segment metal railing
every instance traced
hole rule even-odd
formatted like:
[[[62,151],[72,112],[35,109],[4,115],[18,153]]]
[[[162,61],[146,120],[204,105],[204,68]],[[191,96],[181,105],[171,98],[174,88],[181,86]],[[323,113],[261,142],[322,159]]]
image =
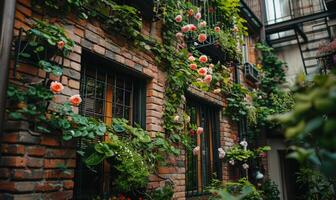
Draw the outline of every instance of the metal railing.
[[[318,13],[326,11],[325,7],[324,0],[264,0],[265,2],[266,9],[267,15],[267,20],[266,22],[268,25],[277,23],[293,19],[300,17]]]
[[[208,27],[214,28],[215,26],[220,25],[220,18],[221,16],[218,10],[213,1],[195,0],[191,0],[190,2],[195,6],[196,6],[200,9],[199,11],[202,15],[202,17],[200,21],[206,21]],[[207,34],[207,39],[204,43],[200,44],[197,41],[197,36],[193,33],[188,33],[188,38],[189,36],[190,40],[188,40],[188,43],[197,47],[202,47],[214,44],[217,40],[217,38],[209,33],[208,29],[207,29],[202,32],[203,33]],[[195,19],[191,17],[188,23],[197,25],[198,21]]]

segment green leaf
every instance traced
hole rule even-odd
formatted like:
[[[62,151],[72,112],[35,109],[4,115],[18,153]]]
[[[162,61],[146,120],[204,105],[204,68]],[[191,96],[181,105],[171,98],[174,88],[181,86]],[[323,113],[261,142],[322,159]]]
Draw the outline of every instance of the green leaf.
[[[68,141],[72,139],[72,135],[68,134],[64,135],[63,136],[63,140]]]
[[[94,153],[90,155],[85,161],[85,163],[89,166],[93,166],[97,165],[103,161],[105,157],[105,155],[97,153]]]
[[[16,120],[22,119],[23,117],[22,113],[16,112],[11,112],[10,114],[9,112],[9,117]]]
[[[24,52],[20,53],[19,52],[19,56],[21,56],[25,58],[30,58],[32,56],[28,53],[22,53]]]
[[[61,76],[63,72],[62,68],[56,65],[53,65],[52,68],[52,73],[56,76]]]

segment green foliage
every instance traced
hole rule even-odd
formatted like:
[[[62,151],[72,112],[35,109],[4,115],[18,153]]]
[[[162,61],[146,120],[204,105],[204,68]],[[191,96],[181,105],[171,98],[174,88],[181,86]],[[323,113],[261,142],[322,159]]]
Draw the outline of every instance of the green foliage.
[[[144,199],[151,200],[171,200],[173,196],[174,192],[173,193],[173,188],[170,184],[166,184],[164,187],[160,188],[158,188],[150,192],[149,192],[148,196],[150,197]]]
[[[136,8],[129,6],[126,5],[122,5],[110,4],[110,10],[109,8],[111,14],[107,16],[109,17],[104,22],[104,27],[106,27],[106,30],[111,32],[120,33],[125,37],[128,38],[137,38],[140,34],[141,29],[142,25],[142,21],[139,12]]]
[[[40,52],[47,48],[55,49],[56,53],[54,54],[58,55],[62,55],[66,56],[71,50],[74,46],[74,41],[73,41],[66,36],[64,31],[65,30],[60,27],[49,23],[48,22],[35,19],[35,24],[34,22],[33,28],[28,31],[27,35],[29,43],[28,44],[34,48],[33,52],[36,53]],[[60,40],[64,42],[64,47],[61,49],[57,49],[57,44]]]
[[[244,178],[242,179],[241,179],[237,182],[228,182],[227,184],[223,185],[217,181],[217,183],[210,188],[210,192],[214,195],[209,199],[214,200],[262,200],[262,193],[255,188],[254,185]]]
[[[270,180],[266,180],[261,186],[260,190],[262,191],[262,199],[265,200],[280,200],[280,192],[277,185],[272,181]]]
[[[27,35],[26,43],[19,54],[20,57],[24,59],[36,62],[35,65],[42,69],[47,73],[51,73],[56,76],[61,76],[63,72],[61,66],[56,62],[50,61],[51,57],[52,58],[56,59],[56,56],[67,56],[70,52],[74,45],[74,41],[70,39],[66,36],[64,31],[61,27],[48,23],[48,22],[35,19],[35,22],[32,29],[28,30]],[[59,42],[63,42],[62,47],[58,46]]]
[[[49,132],[45,125],[47,119],[45,114],[47,110],[48,106],[48,101],[52,100],[53,94],[41,84],[36,85],[31,85],[26,88],[18,89],[20,88],[13,86],[15,85],[10,85],[7,92],[7,96],[9,101],[12,106],[7,110],[9,113],[9,117],[16,120],[20,120],[24,119],[29,121],[33,123],[35,129],[39,131],[45,132]]]
[[[217,6],[221,11],[223,15],[224,15],[222,19],[223,21],[223,26],[227,26],[225,28],[228,30],[233,30],[231,29],[235,27],[233,26],[237,26],[238,30],[238,37],[240,37],[244,35],[247,35],[247,27],[244,26],[245,22],[246,24],[246,20],[241,17],[240,14],[240,0],[216,0]]]
[[[335,116],[336,110],[336,77],[333,73],[326,76],[316,76],[312,84],[300,89],[295,95],[296,103],[294,106],[293,110],[287,113],[276,117],[276,118],[287,127],[286,134],[287,139],[293,140],[293,143],[297,146],[291,156],[296,158],[301,161],[309,160],[322,170],[325,175],[334,177],[336,174],[332,167],[336,163],[335,154],[335,145],[336,139],[335,135],[336,127],[336,120]]]
[[[262,74],[263,74],[261,78],[260,89],[267,94],[271,93],[276,90],[277,90],[279,86],[285,82],[285,76],[286,76],[285,72],[286,68],[285,63],[278,58],[273,49],[265,45],[261,44],[256,44],[256,48],[261,51],[262,55],[261,63],[263,67],[262,70]]]
[[[255,156],[253,151],[249,150],[250,149],[245,150],[239,145],[235,145],[227,151],[226,154],[225,158],[228,160],[236,160],[242,162],[247,162],[247,161]]]
[[[88,18],[87,12],[85,9],[85,7],[89,1],[87,0],[37,0],[32,0],[32,5],[40,9],[47,9],[44,11],[50,15],[60,15],[60,14],[64,15],[68,13],[78,13],[80,17],[85,19]]]
[[[226,153],[226,157],[225,155],[226,160],[232,160],[242,162],[246,162],[252,159],[257,158],[263,153],[267,152],[271,150],[270,146],[264,146],[257,148],[254,150],[248,150],[250,149],[244,150],[243,147],[240,145],[235,145],[229,149]]]
[[[319,171],[313,169],[305,168],[301,168],[297,175],[297,184],[301,186],[301,187],[305,192],[301,198],[307,200],[328,200],[335,199],[336,195],[333,186],[333,184],[335,184],[336,179],[330,179],[321,174]]]
[[[248,104],[245,99],[247,94],[248,90],[239,84],[234,84],[229,88],[227,88],[226,94],[227,106],[225,110],[225,114],[229,116],[232,120],[237,122],[241,120],[242,118],[247,116],[248,112]]]

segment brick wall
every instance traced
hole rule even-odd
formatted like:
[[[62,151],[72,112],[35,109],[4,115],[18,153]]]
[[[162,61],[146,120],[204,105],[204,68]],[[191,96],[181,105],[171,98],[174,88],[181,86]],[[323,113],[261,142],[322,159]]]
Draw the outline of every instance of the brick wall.
[[[26,122],[8,122],[5,129],[0,138],[1,145],[0,170],[0,199],[71,199],[73,195],[74,179],[74,172],[76,165],[76,153],[74,144],[62,142],[58,133],[46,134],[31,132]],[[146,119],[146,130],[154,137],[156,132],[163,132],[162,119],[166,74],[154,62],[153,55],[149,55],[136,49],[130,42],[119,36],[104,32],[100,27],[98,22],[77,19],[76,16],[69,16],[62,20],[52,19],[63,24],[68,36],[72,38],[76,43],[74,50],[64,61],[63,75],[61,79],[57,77],[49,77],[53,80],[61,81],[65,88],[62,94],[56,97],[55,102],[60,103],[65,101],[70,95],[78,94],[80,89],[81,55],[84,49],[116,62],[126,69],[135,71],[148,77],[147,86]],[[174,199],[181,200],[185,199],[185,153],[182,149],[182,154],[177,157],[170,156],[167,160],[169,164],[164,167],[159,167],[159,176],[151,174],[148,188],[153,189],[164,185],[164,178],[168,178],[174,181],[175,185]],[[41,14],[32,11],[29,0],[19,0],[17,4],[14,35],[17,36],[20,28],[29,29],[28,18],[43,18]],[[237,140],[237,128],[231,121],[221,115],[220,121],[221,147],[232,146]],[[17,71],[17,77],[27,77],[31,79],[42,78],[46,76],[45,72],[31,66],[21,64]],[[195,88],[189,88],[191,92],[209,102],[225,107],[225,99],[217,95],[203,92]],[[160,40],[160,22],[153,23],[145,22],[142,32]],[[229,180],[227,167],[223,164],[223,180]],[[14,80],[11,70],[11,79]]]

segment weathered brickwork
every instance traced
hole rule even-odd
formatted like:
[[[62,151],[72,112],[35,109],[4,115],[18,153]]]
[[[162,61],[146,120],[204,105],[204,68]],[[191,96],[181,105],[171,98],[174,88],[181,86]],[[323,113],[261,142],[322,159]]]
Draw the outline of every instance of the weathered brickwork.
[[[76,166],[76,151],[74,143],[62,142],[60,135],[56,133],[43,135],[30,131],[27,122],[8,122],[5,131],[1,134],[0,181],[0,199],[73,199],[74,179],[74,173]],[[153,56],[140,51],[133,46],[131,41],[114,34],[104,32],[100,27],[98,22],[82,20],[73,15],[61,20],[57,19],[52,20],[64,25],[67,35],[76,42],[73,52],[64,60],[64,74],[61,78],[50,76],[52,80],[60,81],[65,87],[62,94],[54,98],[56,103],[64,102],[70,95],[78,94],[80,89],[81,63],[81,57],[83,50],[97,54],[117,63],[126,69],[135,71],[148,77],[147,81],[146,104],[146,129],[154,138],[156,132],[163,132],[163,120],[162,120],[166,79],[166,73],[155,62]],[[185,199],[185,153],[182,149],[181,156],[167,158],[169,165],[158,168],[159,176],[151,174],[148,188],[153,189],[163,186],[166,178],[173,180],[175,187],[174,199],[179,200]],[[29,22],[30,18],[43,18],[38,12],[32,10],[29,0],[19,0],[16,7],[15,26],[14,36],[19,35],[19,29],[29,30]],[[237,126],[221,114],[220,121],[220,143],[222,147],[228,147],[237,142]],[[16,78],[27,77],[33,81],[46,76],[45,71],[21,63],[16,74]],[[203,92],[196,88],[189,88],[190,92],[214,104],[225,107],[225,98],[215,94]],[[161,22],[152,23],[144,22],[142,33],[161,40],[160,34]],[[223,181],[229,180],[227,166],[223,164]],[[13,71],[13,61],[10,77],[14,82]]]

